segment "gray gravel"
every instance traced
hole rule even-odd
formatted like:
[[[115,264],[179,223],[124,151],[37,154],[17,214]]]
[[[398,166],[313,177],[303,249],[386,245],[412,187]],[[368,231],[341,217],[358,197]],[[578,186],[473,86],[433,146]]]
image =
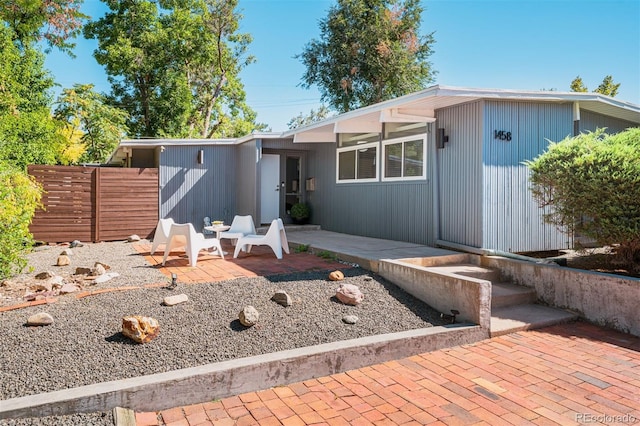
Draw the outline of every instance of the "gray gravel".
[[[167,287],[100,294],[77,300],[72,295],[60,297],[58,303],[1,313],[0,341],[3,345],[0,354],[0,400],[108,381],[162,372],[210,363],[323,343],[419,328],[442,324],[438,312],[379,277],[359,268],[344,268],[345,283],[356,284],[366,296],[360,306],[346,306],[334,298],[339,283],[326,280],[328,271],[299,273],[267,277],[244,278],[208,284],[180,284],[172,290]],[[121,276],[100,286],[105,287],[128,286],[169,281],[158,270],[148,265],[129,243],[100,243],[74,249],[73,263],[90,263],[98,260],[109,264]],[[152,316],[159,321],[161,329],[158,337],[145,345],[133,343],[121,334],[121,318],[128,315]],[[35,252],[29,257],[35,273],[53,268],[60,247]],[[253,305],[261,315],[258,324],[247,329],[238,322],[238,313],[246,305]],[[44,327],[26,327],[27,316],[44,310],[53,316],[55,323]],[[270,300],[276,290],[285,290],[293,298],[293,305],[285,308]],[[190,301],[171,307],[161,305],[164,296],[186,293]],[[110,414],[96,413],[87,418],[87,424],[101,424]],[[355,325],[344,324],[342,317],[349,314],[359,317]]]

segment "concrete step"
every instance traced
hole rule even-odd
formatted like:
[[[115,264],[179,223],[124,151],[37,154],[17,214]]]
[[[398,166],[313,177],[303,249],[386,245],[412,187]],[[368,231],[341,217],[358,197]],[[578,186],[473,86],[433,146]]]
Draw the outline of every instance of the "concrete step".
[[[534,289],[527,287],[510,283],[494,282],[492,285],[492,294],[491,305],[492,309],[507,306],[534,303],[536,300],[536,294]]]
[[[450,265],[435,266],[428,269],[432,270],[452,274],[485,280],[492,281],[500,281],[500,271],[475,265],[471,264],[452,264]]]
[[[540,328],[560,323],[568,322],[576,320],[579,317],[575,314],[565,310],[534,304],[509,306],[492,309],[491,325],[490,336],[494,337],[519,331]]]

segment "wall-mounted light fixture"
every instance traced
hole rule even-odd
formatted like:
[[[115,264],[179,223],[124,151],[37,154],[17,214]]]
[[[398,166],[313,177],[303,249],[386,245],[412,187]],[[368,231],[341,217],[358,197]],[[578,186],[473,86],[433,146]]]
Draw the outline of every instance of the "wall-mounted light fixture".
[[[445,135],[445,129],[443,128],[438,128],[436,132],[436,145],[438,149],[442,149],[445,147],[445,143],[449,142],[449,137]]]
[[[204,162],[204,152],[203,150],[199,150],[198,152],[197,161],[198,164],[203,164]]]

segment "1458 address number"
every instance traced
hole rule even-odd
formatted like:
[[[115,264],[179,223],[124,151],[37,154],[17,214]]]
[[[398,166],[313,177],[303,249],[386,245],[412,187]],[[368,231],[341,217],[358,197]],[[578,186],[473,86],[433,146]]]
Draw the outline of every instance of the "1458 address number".
[[[494,139],[497,139],[505,141],[510,141],[512,140],[512,136],[511,132],[502,130],[494,130]]]

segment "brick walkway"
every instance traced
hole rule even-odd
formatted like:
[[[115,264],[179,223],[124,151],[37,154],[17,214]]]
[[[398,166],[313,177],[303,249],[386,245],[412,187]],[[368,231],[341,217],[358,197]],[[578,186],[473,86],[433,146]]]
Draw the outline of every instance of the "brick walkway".
[[[217,255],[202,251],[198,258],[196,267],[190,267],[183,249],[170,253],[164,267],[160,266],[165,252],[161,250],[150,256],[151,243],[139,243],[135,245],[136,250],[143,255],[150,264],[158,267],[161,272],[170,278],[173,273],[177,274],[180,283],[193,283],[212,282],[242,277],[265,276],[283,274],[304,271],[344,269],[350,267],[335,261],[324,259],[316,255],[304,252],[298,253],[283,254],[283,259],[278,260],[268,246],[254,246],[249,254],[241,252],[237,259],[233,259],[233,247],[223,242],[223,250],[228,253],[223,260]]]
[[[136,413],[137,426],[158,425],[184,426],[213,425],[465,425],[640,424],[640,338],[579,322],[507,335],[473,344],[432,352],[330,376],[205,403],[148,413]]]

